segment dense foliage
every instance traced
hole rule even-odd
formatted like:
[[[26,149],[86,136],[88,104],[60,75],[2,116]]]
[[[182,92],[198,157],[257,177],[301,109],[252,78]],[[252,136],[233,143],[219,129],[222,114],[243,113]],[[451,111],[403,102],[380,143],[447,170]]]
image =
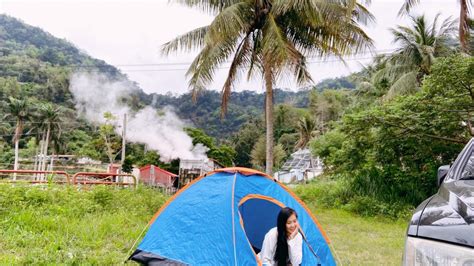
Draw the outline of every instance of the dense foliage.
[[[357,108],[344,116],[340,122],[331,131],[312,142],[313,151],[324,159],[327,167],[344,178],[350,188],[347,192],[353,196],[367,196],[385,202],[399,202],[415,205],[436,191],[436,174],[438,166],[451,163],[464,145],[473,135],[471,112],[474,107],[474,97],[472,93],[474,86],[474,57],[453,56],[446,58],[439,58],[432,68],[432,73],[424,80],[422,89],[415,94],[398,97],[392,100],[373,105],[368,108]],[[347,203],[351,199],[346,195]]]

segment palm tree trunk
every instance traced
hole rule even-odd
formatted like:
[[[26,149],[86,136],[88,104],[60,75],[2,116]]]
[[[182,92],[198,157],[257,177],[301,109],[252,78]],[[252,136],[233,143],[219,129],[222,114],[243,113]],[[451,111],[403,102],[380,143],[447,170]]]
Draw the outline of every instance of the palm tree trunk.
[[[55,152],[54,148],[52,152],[49,168],[48,171],[53,171],[53,167]]]
[[[38,154],[39,150],[38,146],[36,146],[35,151],[34,167],[33,170],[36,171],[39,164],[39,159]],[[37,181],[37,175],[36,173],[33,176],[35,181],[36,179]]]
[[[266,168],[265,172],[269,175],[273,175],[273,114],[273,83],[272,72],[271,67],[269,67],[267,62],[264,62],[264,75],[266,91],[265,103],[266,131]]]
[[[14,139],[15,143],[15,150],[14,169],[15,171],[18,170],[19,162],[19,140],[21,135],[22,127],[22,123],[21,119],[18,119],[17,122],[16,126]],[[14,173],[13,178],[14,182],[16,179],[18,174]]]
[[[15,152],[14,169],[15,171],[18,170],[18,165],[19,149],[19,140],[20,139],[16,138],[15,143]],[[15,182],[17,175],[17,173],[14,173],[13,175],[13,179]]]
[[[461,6],[460,9],[459,32],[459,38],[460,42],[461,50],[466,53],[469,53],[468,39],[469,35],[468,14],[468,5],[467,0],[461,0],[460,3]]]
[[[42,168],[42,169],[40,170],[45,171],[46,167],[46,160],[48,148],[49,143],[50,131],[50,124],[48,123],[47,131],[46,136],[45,146],[44,150],[44,154]]]
[[[42,138],[40,142],[40,152],[38,160],[39,160],[38,165],[37,171],[41,171],[43,167],[42,168],[43,163],[44,153],[45,142],[46,138],[46,133],[44,129],[42,133]],[[42,175],[44,174],[38,174],[39,180],[42,180],[44,176]]]

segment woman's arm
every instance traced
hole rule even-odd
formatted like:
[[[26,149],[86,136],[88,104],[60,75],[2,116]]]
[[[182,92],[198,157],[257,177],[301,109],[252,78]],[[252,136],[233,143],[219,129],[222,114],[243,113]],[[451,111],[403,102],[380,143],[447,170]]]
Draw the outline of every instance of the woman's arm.
[[[301,264],[302,260],[302,237],[300,233],[298,233],[293,239],[289,239],[288,242],[288,248],[290,261],[292,266],[296,266]]]
[[[276,236],[271,232],[273,231],[269,231],[265,236],[260,254],[260,258],[262,262],[262,264],[268,264],[272,265],[274,261],[274,256],[276,245]]]

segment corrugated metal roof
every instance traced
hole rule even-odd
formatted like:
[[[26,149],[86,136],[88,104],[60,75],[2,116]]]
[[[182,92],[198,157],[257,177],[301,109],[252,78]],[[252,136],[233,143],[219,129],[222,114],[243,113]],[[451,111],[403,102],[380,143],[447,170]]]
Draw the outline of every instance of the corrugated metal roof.
[[[281,169],[281,170],[285,171],[289,171],[293,169],[296,169],[304,171],[304,170],[312,168],[322,167],[321,163],[318,159],[313,157],[309,149],[300,149],[291,155],[289,159],[284,163]]]

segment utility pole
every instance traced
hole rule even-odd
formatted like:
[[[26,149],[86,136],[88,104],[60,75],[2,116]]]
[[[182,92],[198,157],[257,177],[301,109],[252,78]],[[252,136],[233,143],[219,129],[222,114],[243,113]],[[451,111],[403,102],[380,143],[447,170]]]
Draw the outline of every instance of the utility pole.
[[[122,142],[121,159],[121,165],[123,166],[126,154],[126,129],[127,117],[126,112],[123,117],[123,125],[122,138]]]

